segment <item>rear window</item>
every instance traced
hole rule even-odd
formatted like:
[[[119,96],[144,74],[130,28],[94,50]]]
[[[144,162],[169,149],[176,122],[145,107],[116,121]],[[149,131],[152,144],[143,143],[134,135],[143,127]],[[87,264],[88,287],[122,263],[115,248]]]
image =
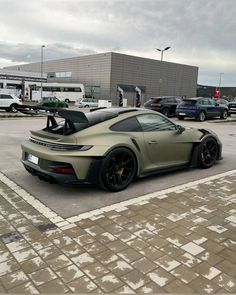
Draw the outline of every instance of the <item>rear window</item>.
[[[163,100],[163,98],[151,98],[151,102],[153,102],[157,103]]]
[[[97,111],[96,112],[86,113],[86,116],[89,122],[87,123],[74,123],[74,124],[76,131],[79,131],[95,125],[100,123],[114,118],[117,117],[117,114],[111,112]]]

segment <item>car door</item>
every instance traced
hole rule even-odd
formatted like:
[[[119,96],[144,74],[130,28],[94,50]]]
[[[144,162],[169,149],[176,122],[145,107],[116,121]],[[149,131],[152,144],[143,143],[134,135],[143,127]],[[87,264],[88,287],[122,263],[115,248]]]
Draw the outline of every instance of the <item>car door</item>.
[[[210,107],[209,108],[210,112],[210,116],[213,117],[217,117],[221,115],[221,108],[218,101],[211,99],[209,99],[209,103]]]
[[[192,133],[190,129],[187,129],[181,133],[178,132],[176,125],[166,118],[158,114],[146,114],[137,116],[137,119],[142,129],[146,152],[150,160],[153,165],[160,168],[179,165],[188,163],[191,158],[193,144],[192,143]]]

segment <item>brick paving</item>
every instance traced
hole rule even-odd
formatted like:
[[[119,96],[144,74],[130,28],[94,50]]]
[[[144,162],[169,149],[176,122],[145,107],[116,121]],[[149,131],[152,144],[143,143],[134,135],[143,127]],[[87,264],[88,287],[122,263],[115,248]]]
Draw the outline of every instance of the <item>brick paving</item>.
[[[0,293],[116,293],[120,294],[149,293],[236,293],[236,170],[213,177],[134,199],[65,219],[55,213],[6,177],[0,173]]]

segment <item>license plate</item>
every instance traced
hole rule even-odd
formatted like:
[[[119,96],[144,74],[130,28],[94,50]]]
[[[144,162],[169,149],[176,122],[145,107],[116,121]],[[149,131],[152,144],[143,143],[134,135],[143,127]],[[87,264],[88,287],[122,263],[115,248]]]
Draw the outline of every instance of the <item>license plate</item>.
[[[187,114],[183,113],[179,113],[179,115],[183,115],[182,116]]]
[[[27,153],[26,156],[26,160],[34,164],[38,165],[39,161],[39,158],[31,154]]]

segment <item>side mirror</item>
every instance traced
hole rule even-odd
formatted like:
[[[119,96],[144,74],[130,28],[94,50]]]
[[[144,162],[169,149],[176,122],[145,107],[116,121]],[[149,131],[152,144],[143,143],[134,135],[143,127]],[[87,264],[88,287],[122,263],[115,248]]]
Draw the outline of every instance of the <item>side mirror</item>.
[[[185,130],[185,128],[184,127],[180,125],[176,125],[177,131],[178,134],[182,134]]]

